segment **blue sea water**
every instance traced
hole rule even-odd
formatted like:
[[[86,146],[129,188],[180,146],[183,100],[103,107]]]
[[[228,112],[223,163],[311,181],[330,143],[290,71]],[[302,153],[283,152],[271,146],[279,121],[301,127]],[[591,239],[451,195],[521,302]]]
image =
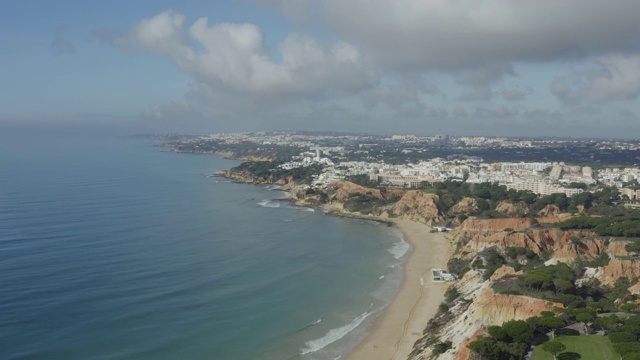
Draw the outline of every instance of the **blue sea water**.
[[[400,264],[408,246],[395,229],[372,222],[328,216],[318,209],[296,208],[281,200],[286,194],[268,187],[238,184],[206,175],[238,164],[212,155],[174,154],[150,141],[129,138],[109,132],[67,129],[0,128],[0,359],[337,359],[364,337],[367,328],[396,291],[401,280]]]

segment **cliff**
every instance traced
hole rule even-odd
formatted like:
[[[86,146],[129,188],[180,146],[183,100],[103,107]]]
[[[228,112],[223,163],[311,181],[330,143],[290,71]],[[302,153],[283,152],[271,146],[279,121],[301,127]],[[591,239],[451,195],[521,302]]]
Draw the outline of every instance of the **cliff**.
[[[607,254],[610,259],[607,265],[587,269],[582,279],[596,278],[602,285],[613,285],[620,277],[625,276],[629,278],[640,277],[640,262],[624,249],[629,240],[598,236],[593,232],[586,230],[566,230],[540,225],[528,218],[481,219],[470,217],[451,233],[453,241],[458,243],[458,257],[470,263],[485,249],[492,248],[506,257],[506,249],[510,247],[520,247],[540,255],[551,256],[547,264],[562,262],[570,264],[579,259],[586,262],[602,260],[602,254]],[[470,270],[454,285],[459,294],[458,298],[448,305],[448,310],[432,320],[430,327],[425,332],[425,337],[416,343],[410,360],[426,359],[467,360],[471,355],[466,346],[479,336],[484,335],[488,326],[499,325],[510,320],[523,320],[564,305],[543,299],[520,295],[503,294],[494,292],[494,286],[510,282],[509,278],[524,274],[509,266],[504,265],[495,271],[489,279],[483,280],[483,270]],[[437,356],[433,355],[433,341],[436,337],[441,341],[451,341],[453,348]],[[557,219],[565,215],[545,211],[546,220]],[[631,293],[640,295],[640,283],[628,288]]]
[[[491,285],[496,281],[506,276],[518,274],[513,268],[504,266],[496,271],[488,281],[484,281],[480,272],[474,270],[467,272],[463,278],[455,285],[460,294],[459,300],[452,305],[447,314],[442,314],[451,318],[437,331],[437,335],[441,341],[451,341],[454,345],[452,349],[443,354],[439,355],[438,360],[465,360],[469,358],[470,352],[465,346],[484,333],[484,329],[493,325],[501,325],[508,320],[524,320],[533,316],[537,316],[543,311],[552,311],[554,307],[563,307],[563,305],[525,296],[497,294],[493,291]],[[429,344],[429,337],[427,336],[416,343],[414,351],[410,360],[431,359],[433,349]]]
[[[235,171],[223,170],[218,172],[218,176],[219,175],[232,180],[239,183],[256,184],[268,184],[281,185],[294,184],[293,178],[290,176],[280,178],[271,176],[258,176],[248,171]]]
[[[465,197],[456,204],[450,208],[449,213],[454,214],[458,213],[473,214],[478,212],[478,202],[474,199],[469,197]]]
[[[599,268],[595,276],[603,285],[613,285],[618,278],[625,276],[630,279],[636,278],[636,277],[640,278],[640,262],[636,259],[620,259],[617,257],[610,258],[610,260],[608,265]],[[637,292],[638,287],[629,289],[632,293]]]
[[[436,195],[418,191],[407,191],[398,202],[389,206],[385,209],[388,213],[390,217],[396,217],[423,223],[428,225],[444,223],[444,217],[437,204],[440,198]]]
[[[515,216],[519,215],[521,216],[527,213],[529,210],[525,202],[518,202],[514,203],[509,201],[502,201],[496,206],[496,211],[507,216]]]
[[[381,200],[386,200],[398,197],[402,197],[406,192],[403,190],[381,190],[372,188],[368,188],[348,181],[338,181],[328,185],[327,188],[332,190],[329,196],[329,203],[342,202],[346,201],[350,195],[358,193],[361,194],[370,194]]]

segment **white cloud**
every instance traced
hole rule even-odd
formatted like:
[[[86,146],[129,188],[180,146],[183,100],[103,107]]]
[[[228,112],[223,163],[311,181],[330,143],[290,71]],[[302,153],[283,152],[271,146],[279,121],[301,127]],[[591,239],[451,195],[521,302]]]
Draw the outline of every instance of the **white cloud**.
[[[322,5],[326,22],[332,30],[375,54],[376,58],[391,66],[402,68],[441,69],[455,69],[515,61],[545,61],[561,59],[576,59],[612,53],[637,51],[640,47],[637,37],[640,32],[640,3],[636,0],[619,0],[612,2],[597,0],[480,0],[393,0],[322,0]]]
[[[593,79],[591,82],[588,93],[588,97],[591,101],[598,102],[604,102],[620,100],[635,100],[640,94],[640,56],[612,56],[599,59],[599,62],[605,70],[604,74]]]
[[[595,103],[603,103],[615,101],[629,101],[634,100],[640,96],[640,55],[632,56],[625,56],[618,55],[596,58],[586,65],[571,69],[567,75],[555,77],[549,87],[550,91],[566,105],[578,105],[584,101],[589,101]]]
[[[325,45],[299,34],[290,34],[280,46],[281,62],[275,62],[265,47],[263,34],[259,28],[252,24],[219,24],[209,25],[206,17],[198,19],[185,31],[186,16],[172,11],[167,11],[151,18],[145,19],[126,35],[113,41],[117,46],[130,50],[140,49],[162,53],[169,58],[181,69],[199,81],[221,86],[233,91],[269,97],[315,93],[333,89],[342,90],[356,90],[368,85],[376,80],[375,73],[367,66],[366,61],[355,47],[345,42],[337,42],[331,45]]]
[[[551,82],[549,86],[550,92],[554,95],[565,105],[570,106],[579,105],[582,101],[585,95],[587,86],[582,78],[578,76],[569,77],[563,76],[556,76]]]

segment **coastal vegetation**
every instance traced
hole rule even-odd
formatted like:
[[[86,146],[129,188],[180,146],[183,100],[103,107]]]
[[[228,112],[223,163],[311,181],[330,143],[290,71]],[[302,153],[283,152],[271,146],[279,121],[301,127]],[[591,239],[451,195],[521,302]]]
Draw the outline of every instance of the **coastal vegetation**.
[[[243,182],[281,184],[306,184],[293,188],[292,197],[298,204],[316,206],[327,204],[341,214],[387,220],[399,218],[417,221],[433,226],[454,228],[450,239],[458,248],[447,264],[448,270],[460,278],[461,284],[449,288],[435,315],[424,330],[424,337],[417,342],[412,357],[434,359],[467,350],[476,358],[501,360],[520,359],[534,345],[532,359],[590,359],[597,354],[606,358],[634,359],[640,356],[640,327],[638,278],[640,270],[634,263],[640,251],[640,211],[621,207],[623,198],[615,187],[569,183],[567,187],[586,191],[572,196],[561,194],[539,195],[529,191],[516,191],[495,183],[467,183],[465,178],[440,182],[424,182],[415,188],[393,188],[370,180],[368,175],[354,175],[323,187],[313,187],[314,180],[322,173],[324,165],[317,164],[283,169],[284,161],[273,155],[271,161],[248,161],[222,174]],[[371,148],[367,160],[382,155],[386,161],[399,154],[390,150],[383,153]],[[245,150],[234,149],[234,154],[253,154],[252,145],[244,144]],[[462,345],[461,333],[474,340]],[[527,313],[532,305],[539,312]],[[474,326],[475,333],[468,333],[468,326]],[[492,316],[478,317],[484,311]],[[594,352],[592,346],[597,346],[601,352]]]
[[[230,177],[238,179],[249,179],[253,182],[262,183],[294,182],[299,183],[311,183],[315,177],[322,172],[324,165],[316,164],[304,167],[298,167],[290,169],[284,169],[277,166],[281,164],[276,161],[248,161],[230,169],[226,172]]]
[[[576,308],[569,317],[566,312],[558,311],[559,315],[549,312],[543,312],[542,316],[532,317],[525,320],[510,320],[499,326],[491,326],[487,328],[486,335],[477,340],[470,342],[467,347],[482,358],[502,360],[518,360],[529,350],[530,343],[542,344],[534,347],[531,359],[538,360],[553,358],[564,359],[637,359],[640,355],[640,343],[638,339],[640,335],[640,316],[636,315],[623,319],[619,318],[614,315],[608,319],[604,317],[598,318],[595,314],[596,310],[585,308]],[[600,330],[600,334],[590,334],[590,329],[583,334],[573,326],[576,322],[588,324]],[[598,319],[607,319],[602,322]],[[556,333],[564,334],[556,336]]]
[[[551,352],[545,349],[545,345],[553,343],[547,342],[541,347],[536,347],[531,356],[530,360],[549,360],[554,359],[563,360],[591,360],[614,359],[619,359],[620,357],[614,350],[611,342],[608,337],[597,335],[576,335],[572,336],[560,336],[555,338],[554,343],[560,343],[564,348],[561,347],[554,358]]]

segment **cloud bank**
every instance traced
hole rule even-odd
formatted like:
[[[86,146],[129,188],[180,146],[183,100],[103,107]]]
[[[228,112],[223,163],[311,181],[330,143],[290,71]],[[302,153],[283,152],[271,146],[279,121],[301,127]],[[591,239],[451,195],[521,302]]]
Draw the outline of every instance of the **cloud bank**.
[[[208,25],[208,18],[199,18],[185,30],[186,16],[172,11],[167,11],[153,17],[143,20],[125,36],[115,39],[114,43],[124,49],[143,49],[160,53],[172,60],[178,67],[198,80],[211,85],[219,85],[236,92],[269,96],[309,94],[334,89],[355,91],[375,81],[375,75],[367,66],[366,61],[355,47],[345,42],[337,42],[326,46],[304,35],[292,33],[279,46],[280,62],[275,62],[265,46],[264,35],[258,27],[252,24],[231,24],[227,23]]]
[[[271,127],[307,126],[323,117],[327,124],[347,124],[345,130],[364,127],[391,130],[418,128],[427,129],[424,124],[436,124],[465,129],[486,129],[497,123],[503,129],[525,130],[542,124],[567,130],[582,120],[586,130],[608,114],[627,121],[638,114],[638,108],[614,107],[637,100],[640,93],[640,2],[633,0],[602,1],[598,0],[316,0],[252,0],[257,3],[275,7],[299,29],[290,33],[272,50],[265,45],[264,29],[249,23],[210,23],[206,16],[189,21],[184,14],[170,10],[142,20],[123,35],[111,38],[110,42],[121,49],[132,52],[145,51],[160,54],[170,60],[189,77],[189,91],[184,98],[169,104],[154,104],[144,115],[151,117],[175,117],[185,113],[254,127],[256,120],[247,120],[256,114]],[[312,25],[326,32],[321,41],[305,32]],[[536,71],[544,81],[536,79]]]

